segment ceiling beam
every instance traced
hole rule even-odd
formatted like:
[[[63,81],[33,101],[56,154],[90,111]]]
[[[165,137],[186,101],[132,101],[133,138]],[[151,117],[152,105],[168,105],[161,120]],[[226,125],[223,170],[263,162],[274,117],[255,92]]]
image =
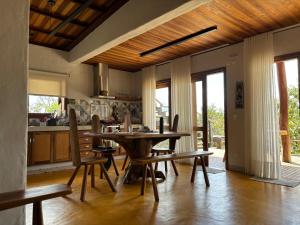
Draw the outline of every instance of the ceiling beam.
[[[63,21],[67,19],[67,17],[56,13],[52,13],[50,14],[48,10],[44,10],[34,6],[30,6],[30,11],[47,17],[51,17],[55,19]],[[83,27],[86,27],[90,24],[83,22],[79,21],[79,20],[74,19],[69,22],[75,25]]]
[[[32,26],[30,26],[30,31],[32,31],[42,33],[48,35],[49,35],[50,31],[49,33],[49,30],[39,28]],[[72,40],[76,39],[72,36],[61,33],[56,33],[55,36],[61,38],[72,41]]]
[[[106,7],[97,5],[98,4],[93,3],[87,7],[93,10],[99,11],[100,12],[104,12],[106,9]],[[71,0],[72,2],[81,4],[85,3],[85,0]]]
[[[83,62],[112,48],[124,42],[148,31],[177,17],[193,10],[211,1],[211,0],[155,0],[130,0],[114,13],[109,18],[80,41],[76,46],[71,49],[69,57],[69,61],[73,63],[78,63]]]
[[[90,33],[93,31],[100,25],[116,11],[127,2],[130,0],[118,0],[111,4],[111,5],[107,10],[93,21],[90,26],[89,26],[82,32],[80,34],[77,38],[77,39],[70,43],[66,48],[68,51],[72,49],[75,46],[82,40]]]
[[[83,4],[81,5],[77,8],[63,21],[55,28],[51,31],[49,35],[54,35],[60,30],[67,24],[71,22],[74,18],[90,5],[92,4],[93,0],[88,0]]]

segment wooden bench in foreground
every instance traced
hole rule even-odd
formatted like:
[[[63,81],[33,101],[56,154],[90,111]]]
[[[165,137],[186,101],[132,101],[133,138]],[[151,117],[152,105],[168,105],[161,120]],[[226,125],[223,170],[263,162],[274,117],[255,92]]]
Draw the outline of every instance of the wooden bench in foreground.
[[[33,203],[33,212],[32,225],[43,225],[42,205],[42,201],[71,194],[72,192],[71,188],[67,185],[63,184],[57,184],[55,185],[43,186],[35,188],[32,188],[20,191],[8,192],[0,194],[0,211],[28,204]]]
[[[155,176],[152,164],[157,162],[166,161],[176,160],[188,158],[194,158],[193,170],[192,171],[191,180],[192,184],[194,181],[196,169],[198,158],[200,158],[203,173],[207,188],[210,185],[204,161],[204,157],[213,154],[213,152],[207,151],[194,151],[192,152],[178,153],[163,155],[155,156],[147,158],[141,159],[136,159],[132,160],[132,164],[138,165],[142,165],[143,167],[143,176],[141,190],[141,195],[144,195],[146,183],[146,179],[148,174],[148,170],[147,167],[149,167],[152,182],[155,201],[159,201],[159,197],[156,182]]]

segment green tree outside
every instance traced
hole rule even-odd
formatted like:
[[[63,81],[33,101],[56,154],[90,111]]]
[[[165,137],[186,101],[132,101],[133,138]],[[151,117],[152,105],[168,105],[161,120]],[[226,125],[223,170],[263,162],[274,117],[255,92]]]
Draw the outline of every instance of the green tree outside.
[[[54,113],[55,111],[57,112],[60,108],[60,106],[58,102],[58,97],[40,96],[38,96],[34,103],[29,105],[29,112],[36,113]]]
[[[289,107],[289,111],[288,109],[289,117],[289,131],[291,142],[291,148],[292,154],[300,154],[300,119],[299,100],[299,96],[298,88],[296,87],[289,87],[288,89],[289,103],[288,101]]]

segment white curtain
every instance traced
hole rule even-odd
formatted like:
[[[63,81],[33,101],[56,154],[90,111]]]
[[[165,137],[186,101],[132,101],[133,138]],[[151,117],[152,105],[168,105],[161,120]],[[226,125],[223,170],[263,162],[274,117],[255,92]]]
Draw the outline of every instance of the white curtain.
[[[193,131],[192,114],[192,101],[191,66],[191,60],[190,56],[186,56],[173,60],[171,63],[171,83],[172,113],[172,117],[177,114],[179,115],[178,132],[187,132],[192,135]],[[193,136],[183,137],[177,141],[176,148],[176,152],[189,152],[194,150],[193,143]],[[185,160],[185,162],[190,162],[190,160]]]
[[[273,37],[272,33],[266,33],[264,34],[248,38],[244,40],[245,94],[245,114],[246,118],[245,127],[245,138],[246,156],[245,154],[246,172],[249,174],[264,178],[272,179],[276,179],[280,178],[280,149],[278,121],[276,112],[275,89],[275,82],[276,78],[273,72],[274,53],[273,52]]]
[[[144,125],[149,127],[151,130],[155,130],[156,128],[155,107],[155,91],[156,87],[155,72],[155,66],[149,66],[151,67],[143,68],[142,71],[142,86],[143,116],[143,123]]]

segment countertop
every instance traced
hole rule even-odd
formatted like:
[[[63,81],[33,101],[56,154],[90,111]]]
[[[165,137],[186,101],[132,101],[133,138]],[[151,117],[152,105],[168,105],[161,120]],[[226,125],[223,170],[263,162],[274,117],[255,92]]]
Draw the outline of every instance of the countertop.
[[[29,126],[28,128],[28,132],[43,131],[68,131],[70,129],[69,126]],[[90,125],[87,125],[83,126],[78,126],[78,130],[91,130],[91,126]]]

